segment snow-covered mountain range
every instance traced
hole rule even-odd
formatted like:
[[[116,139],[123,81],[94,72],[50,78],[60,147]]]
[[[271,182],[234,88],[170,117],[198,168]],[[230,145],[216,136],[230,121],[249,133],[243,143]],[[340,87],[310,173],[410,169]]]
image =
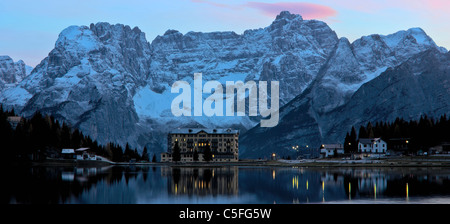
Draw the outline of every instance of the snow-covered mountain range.
[[[140,151],[145,145],[156,153],[166,149],[166,133],[172,129],[182,127],[238,127],[242,132],[241,152],[251,157],[263,153],[281,143],[304,142],[317,143],[340,139],[342,134],[329,135],[335,129],[330,126],[336,122],[343,122],[336,117],[346,117],[350,120],[342,128],[368,119],[364,113],[360,117],[348,118],[350,113],[344,109],[362,89],[390,71],[409,62],[414,67],[412,60],[428,52],[441,59],[448,54],[446,49],[437,46],[431,38],[420,28],[414,28],[385,36],[379,35],[365,36],[351,43],[345,38],[339,38],[326,23],[315,20],[305,20],[299,15],[281,12],[268,27],[248,30],[241,34],[230,32],[190,32],[183,34],[175,30],[169,30],[149,43],[140,29],[120,24],[99,23],[88,26],[70,26],[61,32],[52,51],[29,75],[6,69],[4,57],[0,58],[1,85],[0,102],[7,107],[13,107],[26,117],[38,110],[44,113],[51,113],[57,118],[65,121],[102,143],[111,141],[121,144],[129,143]],[[224,83],[229,80],[280,81],[280,124],[273,128],[259,128],[257,118],[246,116],[224,117],[174,117],[170,110],[171,102],[177,95],[170,92],[170,87],[175,81],[184,80],[192,83],[194,73],[202,73],[204,82],[214,80]],[[254,147],[256,142],[266,148],[261,150]],[[377,102],[372,99],[366,99],[362,103]],[[397,115],[393,112],[386,118]],[[442,78],[448,80],[448,74]]]

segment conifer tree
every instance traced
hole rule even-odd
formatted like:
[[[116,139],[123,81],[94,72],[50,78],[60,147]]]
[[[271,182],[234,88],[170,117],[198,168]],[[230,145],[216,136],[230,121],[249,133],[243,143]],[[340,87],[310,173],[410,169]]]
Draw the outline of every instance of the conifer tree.
[[[177,162],[181,160],[180,147],[179,149],[178,141],[176,141],[174,146],[172,150],[172,160],[173,162]]]
[[[149,161],[149,157],[147,147],[144,147],[143,151],[142,156],[141,155],[142,160],[147,161]]]

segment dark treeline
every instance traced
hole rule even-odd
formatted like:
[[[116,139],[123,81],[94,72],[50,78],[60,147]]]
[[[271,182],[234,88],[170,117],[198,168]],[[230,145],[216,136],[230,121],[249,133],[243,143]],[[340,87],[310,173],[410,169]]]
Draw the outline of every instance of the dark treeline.
[[[116,162],[130,161],[134,158],[137,162],[142,160],[149,161],[148,149],[145,147],[141,156],[136,149],[131,149],[127,143],[125,150],[119,145],[113,143],[109,143],[105,145],[101,145],[96,141],[85,135],[77,129],[72,129],[64,122],[61,123],[51,115],[43,115],[38,111],[29,119],[23,119],[14,130],[7,118],[11,116],[17,116],[13,110],[5,112],[0,104],[0,147],[3,154],[1,157],[3,161],[11,162],[35,160],[42,160],[48,157],[58,157],[62,148],[75,148],[87,147],[98,155],[102,156]]]
[[[438,119],[429,118],[427,115],[423,115],[418,121],[414,120],[406,121],[402,118],[398,118],[393,122],[377,122],[373,125],[370,121],[366,126],[361,126],[357,134],[354,126],[351,131],[346,134],[344,145],[344,149],[346,153],[357,152],[358,138],[380,138],[387,142],[389,150],[390,143],[399,139],[403,139],[408,141],[408,149],[409,153],[414,153],[420,151],[418,150],[426,151],[431,147],[450,142],[450,121],[445,114]]]

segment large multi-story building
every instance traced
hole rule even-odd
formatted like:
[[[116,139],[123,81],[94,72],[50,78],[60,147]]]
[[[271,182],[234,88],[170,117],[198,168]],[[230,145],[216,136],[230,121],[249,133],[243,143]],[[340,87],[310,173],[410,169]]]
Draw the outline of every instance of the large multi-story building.
[[[172,162],[172,153],[175,146],[177,143],[180,150],[180,161],[182,162],[205,161],[204,155],[206,150],[210,150],[212,155],[211,161],[216,162],[233,162],[239,160],[239,156],[238,143],[239,133],[237,130],[229,129],[209,129],[188,128],[184,129],[178,129],[171,131],[168,135],[168,147],[167,152],[161,153],[161,162]]]

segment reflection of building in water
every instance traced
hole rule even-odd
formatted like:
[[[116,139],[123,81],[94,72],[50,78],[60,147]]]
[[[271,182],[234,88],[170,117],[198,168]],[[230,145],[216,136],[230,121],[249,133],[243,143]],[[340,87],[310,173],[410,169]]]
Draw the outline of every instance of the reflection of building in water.
[[[228,167],[208,168],[166,167],[162,167],[162,176],[168,176],[168,189],[171,194],[178,195],[197,195],[201,196],[210,195],[238,195],[238,168],[234,166]]]
[[[76,180],[80,182],[84,182],[88,181],[89,177],[93,177],[97,175],[99,173],[104,172],[110,168],[111,167],[75,167],[72,169],[65,170],[61,172],[61,177],[63,181],[69,181],[71,182]]]
[[[323,174],[322,174],[321,178],[321,182],[325,183],[328,186],[342,186],[344,179],[342,175],[338,175],[338,173],[332,173],[327,172]]]
[[[321,177],[322,191],[325,194],[326,189],[340,189],[343,185],[343,188],[349,200],[354,199],[357,195],[362,196],[373,198],[377,198],[378,195],[382,195],[386,191],[388,179],[386,173],[376,171],[372,170],[360,169],[356,169],[349,172],[328,172],[322,173]],[[323,202],[326,198],[326,195],[323,196]]]
[[[332,196],[336,194],[335,189],[337,189],[341,188],[344,184],[344,176],[340,174],[333,172],[326,172],[321,175],[321,183],[322,201],[325,202],[327,198],[328,201],[331,195]],[[327,195],[325,195],[325,192],[327,192]]]
[[[386,190],[387,186],[387,181],[386,174],[380,172],[376,172],[365,170],[359,170],[354,174],[358,181],[358,189],[360,193],[365,194],[365,193],[370,194],[374,194],[376,197],[376,193],[384,192]]]

